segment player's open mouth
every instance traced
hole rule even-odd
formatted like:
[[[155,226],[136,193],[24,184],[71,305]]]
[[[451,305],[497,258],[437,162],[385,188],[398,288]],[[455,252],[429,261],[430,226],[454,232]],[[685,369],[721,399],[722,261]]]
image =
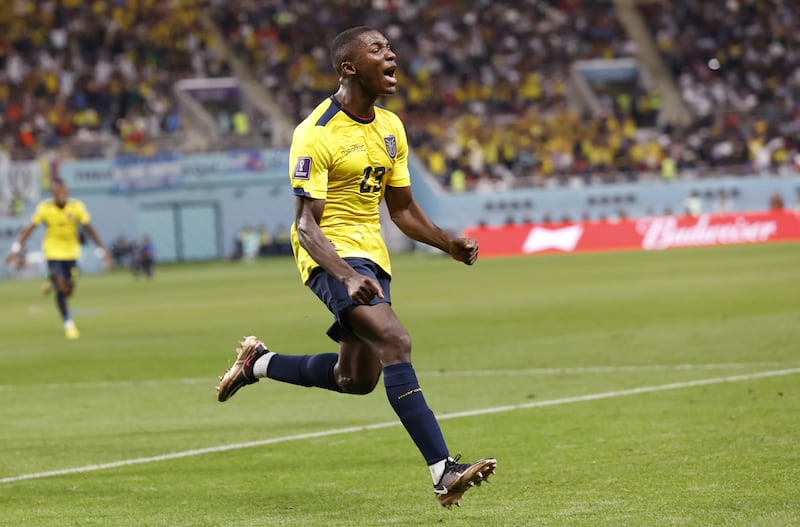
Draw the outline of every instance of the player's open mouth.
[[[390,84],[394,85],[397,81],[395,76],[396,68],[397,67],[391,67],[384,70],[384,77]]]

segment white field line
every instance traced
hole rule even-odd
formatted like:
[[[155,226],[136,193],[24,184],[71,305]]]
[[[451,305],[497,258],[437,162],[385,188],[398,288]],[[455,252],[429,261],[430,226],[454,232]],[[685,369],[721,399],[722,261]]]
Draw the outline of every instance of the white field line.
[[[420,376],[428,376],[449,377],[453,376],[476,377],[503,376],[537,376],[560,375],[602,374],[662,372],[675,371],[709,371],[727,369],[748,369],[788,366],[792,363],[782,362],[761,362],[755,363],[735,362],[733,363],[685,364],[671,365],[655,365],[605,366],[567,367],[519,369],[513,370],[446,370],[422,372]]]
[[[748,369],[794,366],[794,364],[785,362],[732,362],[726,363],[658,365],[604,366],[513,369],[514,370],[460,370],[418,371],[417,376],[421,378],[430,377],[466,377],[521,376],[573,375],[590,374],[609,374],[642,372],[701,371]],[[0,385],[0,392],[11,391],[54,389],[68,388],[75,389],[101,389],[131,387],[154,386],[169,384],[196,385],[215,385],[216,380],[208,377],[199,377],[195,378],[142,380],[96,381],[61,383],[49,383],[18,385]]]
[[[94,471],[189,457],[280,443],[345,434],[367,430],[374,430],[397,426],[399,421],[387,422],[342,428],[226,445],[189,450],[160,455],[78,467],[0,478],[0,484]],[[772,377],[791,375],[800,373],[800,368],[784,369],[666,384],[555,399],[438,415],[438,419],[443,420],[477,416],[572,403],[598,400],[694,387]]]

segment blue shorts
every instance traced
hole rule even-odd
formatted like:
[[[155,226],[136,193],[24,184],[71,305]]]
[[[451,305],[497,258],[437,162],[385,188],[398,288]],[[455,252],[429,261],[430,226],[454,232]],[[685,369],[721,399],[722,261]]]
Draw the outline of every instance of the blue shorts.
[[[346,287],[336,278],[320,267],[313,271],[307,283],[308,287],[322,300],[334,316],[335,320],[327,331],[327,335],[336,342],[340,341],[341,332],[352,333],[347,319],[347,315],[351,309],[359,305],[349,297]],[[345,258],[344,260],[355,270],[361,274],[374,278],[378,281],[383,291],[384,299],[380,299],[377,295],[371,300],[370,305],[375,305],[381,303],[391,303],[390,290],[391,277],[379,266],[370,260],[362,258]]]
[[[47,262],[49,278],[52,280],[59,276],[64,277],[67,281],[71,281],[76,278],[78,273],[77,262],[76,260],[48,260]]]

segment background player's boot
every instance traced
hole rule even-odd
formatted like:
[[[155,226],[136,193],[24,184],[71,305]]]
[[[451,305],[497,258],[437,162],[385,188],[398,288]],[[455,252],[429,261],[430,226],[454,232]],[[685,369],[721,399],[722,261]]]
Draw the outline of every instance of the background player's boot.
[[[258,382],[258,378],[253,375],[253,364],[260,357],[268,352],[267,348],[259,339],[254,336],[243,337],[236,351],[237,358],[234,364],[220,378],[220,382],[217,388],[217,394],[219,402],[224,402],[234,395],[242,386]]]
[[[66,338],[72,340],[79,338],[80,334],[75,324],[72,320],[68,320],[64,322],[64,329]]]
[[[460,454],[453,459],[446,460],[443,474],[440,480],[434,487],[434,491],[440,504],[445,507],[450,508],[454,505],[459,506],[464,493],[472,487],[480,485],[483,481],[487,481],[490,474],[495,473],[497,463],[495,458],[485,458],[471,464],[459,464]]]

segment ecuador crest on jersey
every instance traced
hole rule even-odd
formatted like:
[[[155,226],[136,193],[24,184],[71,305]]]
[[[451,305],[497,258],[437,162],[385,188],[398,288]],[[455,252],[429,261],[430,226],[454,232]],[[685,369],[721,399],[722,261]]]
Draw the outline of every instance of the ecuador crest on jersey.
[[[388,154],[391,159],[395,159],[397,152],[397,144],[396,139],[394,135],[384,136],[384,141]]]

